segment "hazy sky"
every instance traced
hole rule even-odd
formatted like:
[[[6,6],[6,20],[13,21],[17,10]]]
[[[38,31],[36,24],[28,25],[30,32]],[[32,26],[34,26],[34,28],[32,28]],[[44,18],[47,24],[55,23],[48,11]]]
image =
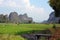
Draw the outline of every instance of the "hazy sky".
[[[49,14],[53,11],[51,7],[50,8],[48,1],[50,0],[0,0],[0,14],[9,14],[10,12],[14,12],[14,11],[18,13],[18,14],[22,14],[27,13],[29,17],[32,17],[34,21],[39,22],[44,21],[42,20],[47,20],[49,18]]]

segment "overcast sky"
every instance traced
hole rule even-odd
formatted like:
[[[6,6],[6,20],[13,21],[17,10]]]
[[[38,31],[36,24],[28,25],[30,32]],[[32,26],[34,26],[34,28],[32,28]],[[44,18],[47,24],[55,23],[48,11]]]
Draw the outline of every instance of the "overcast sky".
[[[34,21],[39,22],[41,22],[48,19],[49,18],[49,14],[53,11],[51,7],[49,5],[48,0],[0,0],[0,14],[9,14],[10,12],[14,12],[14,11],[18,13],[18,14],[22,14],[27,13],[29,17],[32,17]]]

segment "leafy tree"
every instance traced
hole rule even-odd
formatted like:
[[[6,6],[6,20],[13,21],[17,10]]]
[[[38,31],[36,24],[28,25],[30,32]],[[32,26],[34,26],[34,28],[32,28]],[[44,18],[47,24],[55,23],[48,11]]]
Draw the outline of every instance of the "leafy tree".
[[[0,23],[4,23],[8,22],[8,18],[7,15],[0,14]]]
[[[57,17],[60,17],[60,0],[50,0],[49,2],[50,6],[54,9],[55,13],[56,18]]]
[[[3,19],[5,23],[9,22],[8,17],[9,16],[5,15],[4,14]]]

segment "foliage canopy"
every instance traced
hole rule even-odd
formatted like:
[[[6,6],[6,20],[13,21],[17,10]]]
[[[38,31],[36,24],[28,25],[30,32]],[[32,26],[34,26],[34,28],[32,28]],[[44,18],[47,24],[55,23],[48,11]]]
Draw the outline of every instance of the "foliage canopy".
[[[49,2],[50,6],[54,9],[55,13],[55,16],[60,17],[60,0],[50,0]]]

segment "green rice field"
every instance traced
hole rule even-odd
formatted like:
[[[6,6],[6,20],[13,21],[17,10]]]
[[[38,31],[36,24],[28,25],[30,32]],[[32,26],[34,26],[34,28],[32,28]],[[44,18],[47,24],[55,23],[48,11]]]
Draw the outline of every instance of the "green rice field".
[[[0,33],[7,34],[13,34],[19,32],[21,32],[33,30],[42,30],[50,28],[54,25],[51,24],[0,24]]]
[[[29,33],[29,31],[36,30],[43,30],[47,29],[52,28],[53,25],[51,24],[17,24],[5,23],[0,23],[0,40],[28,40],[24,38],[19,35],[14,35],[17,33],[21,33],[22,35],[22,31],[24,33],[28,32],[26,33]],[[60,26],[60,24],[55,24],[58,26]]]

